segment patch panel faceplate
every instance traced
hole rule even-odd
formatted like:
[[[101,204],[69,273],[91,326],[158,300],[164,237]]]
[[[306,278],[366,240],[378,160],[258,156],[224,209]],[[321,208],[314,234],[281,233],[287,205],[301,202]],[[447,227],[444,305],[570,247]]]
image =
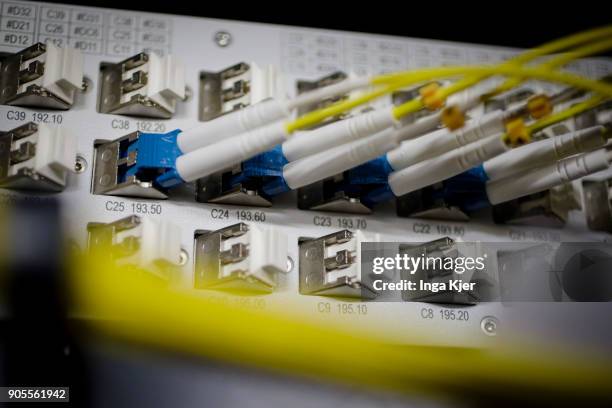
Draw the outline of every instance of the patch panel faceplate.
[[[168,200],[143,199],[91,194],[92,166],[96,166],[94,141],[115,139],[135,132],[164,133],[177,129],[187,129],[199,124],[200,109],[197,96],[177,105],[172,119],[160,120],[100,113],[96,109],[100,64],[105,61],[120,61],[142,52],[155,52],[162,56],[172,55],[184,62],[186,87],[198,91],[202,72],[217,72],[243,61],[279,67],[287,91],[294,96],[298,79],[312,81],[337,71],[359,75],[427,66],[501,61],[519,52],[512,49],[395,37],[135,12],[34,2],[2,1],[0,5],[0,52],[14,53],[40,41],[78,48],[83,54],[84,72],[93,82],[92,91],[78,96],[70,110],[62,112],[2,105],[0,109],[0,130],[6,131],[30,122],[67,128],[77,136],[81,172],[70,176],[65,190],[57,196],[62,202],[70,235],[82,250],[87,247],[87,225],[92,222],[111,223],[133,215],[170,221],[177,226],[176,235],[188,258],[180,268],[179,286],[194,289],[194,234],[198,231],[216,231],[239,223],[260,224],[279,230],[287,237],[288,273],[278,274],[275,290],[269,294],[246,297],[243,306],[285,311],[291,308],[299,318],[324,320],[339,325],[356,325],[365,332],[373,332],[389,341],[461,346],[485,346],[504,339],[503,335],[491,336],[483,322],[495,319],[501,333],[509,333],[519,311],[495,302],[463,307],[468,318],[453,320],[444,305],[413,302],[364,302],[355,307],[357,302],[329,297],[299,294],[299,240],[317,238],[348,230],[380,235],[380,241],[401,242],[428,242],[445,237],[467,241],[610,241],[610,235],[588,230],[583,212],[571,211],[564,229],[494,225],[489,214],[464,222],[398,218],[390,204],[382,205],[371,214],[348,214],[298,210],[295,192],[279,197],[270,208],[236,206],[197,202],[193,185],[174,191]],[[591,77],[600,77],[612,71],[612,62],[602,59],[575,62],[570,68]],[[0,189],[0,205],[33,197],[44,201],[48,196]],[[236,296],[221,291],[197,290],[198,294],[233,301]],[[546,323],[542,313],[532,315],[533,326],[544,332]],[[540,311],[558,305],[538,305]],[[588,304],[576,309],[590,313]]]

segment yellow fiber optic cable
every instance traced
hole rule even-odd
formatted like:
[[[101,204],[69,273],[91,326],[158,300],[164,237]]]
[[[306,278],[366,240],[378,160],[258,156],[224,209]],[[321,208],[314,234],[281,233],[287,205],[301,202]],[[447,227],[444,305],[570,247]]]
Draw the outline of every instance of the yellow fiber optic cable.
[[[238,364],[245,364],[279,372],[403,392],[426,392],[430,393],[467,392],[477,393],[524,392],[534,395],[590,398],[611,398],[610,381],[612,370],[610,362],[573,359],[566,354],[561,356],[536,350],[531,346],[521,350],[487,351],[447,348],[391,345],[348,329],[340,330],[332,326],[304,322],[288,314],[249,311],[183,292],[172,291],[153,285],[148,280],[111,265],[104,256],[87,259],[74,273],[72,280],[76,303],[82,313],[92,317],[90,321],[93,327],[116,339]]]
[[[502,64],[502,66],[514,66],[522,64],[539,57],[603,37],[607,37],[612,36],[612,26],[605,27],[591,30],[566,37],[543,45],[532,50],[527,51],[513,58]],[[558,57],[541,66],[543,68],[550,68],[563,65],[575,59],[594,54],[610,48],[608,40],[592,45],[588,45],[571,54]],[[451,95],[464,90],[474,85],[488,77],[477,75],[467,77],[459,80],[441,89],[437,93],[437,97],[444,100]],[[398,107],[394,112],[395,117],[399,119],[404,116],[424,108],[423,104],[416,101],[409,101],[403,106]],[[489,97],[506,91],[519,84],[522,80],[518,78],[511,78],[490,94],[488,94]]]
[[[612,36],[612,26],[608,25],[608,26],[601,27],[570,35],[547,43],[525,52],[509,60],[516,63],[524,63],[541,56],[549,54],[556,53],[583,43],[587,43],[600,38]]]
[[[569,73],[553,71],[538,67],[529,67],[529,68],[501,65],[497,66],[471,66],[426,68],[404,73],[401,80],[389,86],[399,88],[422,82],[465,75],[498,75],[520,77],[535,79],[563,84],[612,97],[612,85],[599,81],[593,80]],[[299,118],[285,124],[288,133],[318,124],[327,117],[335,116],[347,110],[352,109],[355,105],[354,101],[349,100],[334,104],[326,108],[306,114]],[[421,104],[412,101],[411,110],[396,107],[401,114],[396,114],[400,117],[421,109]],[[363,100],[373,99],[372,94],[367,94],[359,97]],[[382,91],[378,90],[375,95],[380,95]]]
[[[612,49],[612,37],[602,41],[596,42],[572,51],[556,56],[540,65],[546,67],[555,68],[566,64],[575,60],[608,51],[608,50]]]
[[[596,96],[574,105],[557,113],[554,113],[535,122],[527,126],[528,133],[532,134],[545,128],[568,119],[595,107],[605,101],[607,98],[597,95]]]
[[[566,64],[574,60],[606,51],[612,48],[612,39],[607,39],[602,41],[596,42],[582,47],[574,51],[557,56],[542,64],[537,67],[552,69]],[[469,88],[488,76],[471,76],[457,81],[443,88],[439,89],[436,93],[436,97],[441,100],[445,100],[451,95]],[[509,90],[523,82],[523,78],[512,77],[508,79],[501,85],[491,92],[486,94],[486,99]],[[423,108],[423,103],[420,104],[414,101],[408,101],[405,106],[399,106],[395,109],[394,113],[397,119],[409,114],[417,111]],[[512,66],[513,59],[501,66],[509,64]]]
[[[547,43],[522,53],[506,61],[501,65],[520,65],[542,56],[562,51],[566,49],[604,37],[612,36],[612,26],[607,26],[598,28],[575,34]],[[399,79],[405,74],[409,74],[411,71],[379,75],[372,80],[372,84],[385,84]]]
[[[600,95],[596,95],[587,100],[581,102],[561,111],[547,116],[528,125],[524,124],[523,120],[519,118],[506,124],[506,133],[502,134],[502,139],[509,145],[515,147],[530,142],[533,134],[545,128],[568,119],[595,107],[608,99]]]
[[[612,49],[612,38],[610,38],[605,40],[588,45],[573,51],[562,54],[552,58],[539,66],[543,67],[554,68],[565,65],[575,60],[597,54]],[[489,97],[497,95],[507,91],[523,82],[523,79],[519,78],[509,78],[492,92],[487,94],[487,97]]]
[[[287,129],[290,133],[296,130],[308,127],[319,123],[328,117],[335,116],[393,91],[420,82],[417,72],[425,72],[425,70],[419,70],[380,75],[372,78],[372,84],[376,86],[386,86],[386,88],[379,89],[355,99],[338,103],[323,109],[312,112],[303,116],[292,123],[287,125]],[[512,67],[553,52],[557,52],[577,45],[604,37],[612,35],[612,25],[576,34],[551,42],[527,51],[500,65]],[[462,79],[440,90],[440,97],[444,99],[453,94],[468,88],[474,85],[490,75],[474,75]],[[410,101],[405,105],[394,112],[395,117],[401,117],[424,108],[422,104],[416,101]],[[420,77],[424,81],[433,78]]]
[[[381,87],[352,99],[347,100],[336,103],[329,106],[306,114],[287,124],[286,128],[290,134],[297,130],[309,127],[319,123],[330,117],[336,116],[341,114],[356,107],[371,101],[405,86],[412,81],[406,81],[402,82],[398,81],[396,83]],[[420,82],[417,78],[415,82]]]

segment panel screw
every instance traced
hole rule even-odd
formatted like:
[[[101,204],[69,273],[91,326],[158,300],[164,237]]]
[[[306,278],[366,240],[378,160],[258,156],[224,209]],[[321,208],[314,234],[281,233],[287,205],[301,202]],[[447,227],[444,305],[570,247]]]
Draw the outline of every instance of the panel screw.
[[[82,93],[86,92],[92,88],[93,83],[91,79],[87,77],[84,77],[83,80],[81,88]]]
[[[179,265],[182,266],[186,265],[189,259],[189,255],[185,249],[181,249],[179,261]]]
[[[486,316],[481,320],[481,324],[480,325],[483,332],[488,336],[496,336],[498,327],[499,321],[498,319],[492,316]]]
[[[292,271],[294,267],[294,263],[293,259],[289,256],[287,258],[287,273],[291,272]]]
[[[76,173],[82,173],[86,170],[87,166],[87,162],[83,157],[79,156],[77,156],[74,169]]]
[[[230,45],[232,41],[232,37],[231,34],[225,31],[219,31],[215,33],[214,38],[215,43],[220,47],[226,47]]]

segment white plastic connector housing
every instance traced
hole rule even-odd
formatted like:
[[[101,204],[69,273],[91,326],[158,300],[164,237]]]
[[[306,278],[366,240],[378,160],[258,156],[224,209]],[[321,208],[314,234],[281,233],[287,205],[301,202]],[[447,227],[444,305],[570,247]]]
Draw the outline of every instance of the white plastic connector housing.
[[[400,196],[436,183],[459,174],[489,159],[507,151],[508,147],[502,139],[501,135],[498,134],[448,152],[439,156],[389,174],[388,183],[391,189],[396,196]]]
[[[251,62],[247,64],[250,68],[243,73],[226,79],[221,83],[221,89],[232,89],[235,83],[243,80],[249,84],[249,91],[242,96],[223,103],[222,108],[222,112],[232,112],[236,104],[245,106],[254,105],[268,99],[284,100],[284,90],[283,81],[278,69],[275,65],[266,65],[261,67],[255,63]]]
[[[440,125],[443,111],[441,110],[418,119],[413,123],[408,124],[399,128],[398,137],[400,141],[409,141],[420,137],[428,133],[435,131]],[[464,91],[463,93],[454,95],[456,99],[448,105],[455,104],[463,113],[475,107],[481,102],[477,95],[471,95]]]
[[[134,265],[155,273],[159,271],[160,267],[169,266],[179,266],[181,258],[181,229],[176,225],[165,220],[145,217],[146,218],[140,218],[140,222],[133,228],[117,231],[112,240],[112,245],[119,245],[126,239],[136,239],[138,243],[138,248],[134,253],[116,260],[117,264],[122,265]],[[168,277],[164,273],[162,277]]]
[[[487,183],[486,190],[490,203],[494,205],[528,195],[546,190],[560,184],[574,180],[601,171],[608,169],[612,158],[611,152],[604,149],[600,149],[595,151],[575,156],[558,162],[533,169],[528,170],[516,175]]]
[[[261,100],[257,103],[251,101],[249,105],[239,110],[225,114],[214,119],[182,132],[179,136],[177,142],[182,152],[187,153],[217,142],[261,127],[283,119],[289,118],[292,110],[314,103],[320,100],[347,93],[369,85],[370,78],[366,77],[350,78],[342,82],[302,94],[291,100],[286,100],[279,90],[275,91],[278,95],[270,99]]]
[[[276,287],[276,280],[272,275],[280,273],[287,273],[288,238],[286,234],[277,228],[265,227],[250,224],[247,232],[241,235],[234,236],[221,241],[222,244],[221,251],[229,251],[236,244],[244,244],[248,249],[248,255],[242,261],[233,263],[228,263],[222,266],[220,272],[219,279],[231,277],[235,271],[240,271],[246,276],[254,275],[260,280],[266,283],[272,287]]]
[[[149,53],[147,62],[122,73],[122,80],[130,80],[135,71],[142,71],[146,73],[147,79],[145,85],[140,88],[130,92],[123,93],[121,96],[121,103],[129,102],[136,94],[143,95],[161,106],[168,111],[174,113],[176,109],[177,100],[184,100],[186,96],[185,93],[186,84],[185,79],[185,68],[183,64],[173,56],[169,55],[162,57],[154,53]]]
[[[312,131],[296,132],[293,137],[283,144],[282,148],[284,156],[291,162],[326,150],[356,140],[372,135],[397,124],[390,108],[367,112],[347,119],[332,123]]]
[[[465,113],[477,107],[482,103],[481,94],[487,89],[491,89],[487,86],[483,86],[480,90],[474,90],[469,88],[461,92],[454,94],[449,97],[446,106],[456,106],[460,111]],[[442,110],[436,113],[439,113],[441,119]]]
[[[50,42],[46,44],[46,51],[37,57],[23,62],[21,66],[21,70],[25,70],[34,60],[38,60],[44,64],[44,71],[42,76],[32,81],[21,84],[17,93],[25,92],[27,87],[34,85],[39,85],[62,100],[71,105],[73,104],[76,91],[82,89],[83,85],[83,56],[79,50],[72,48],[60,48]]]
[[[174,110],[177,98],[181,100],[185,99],[185,91],[186,87],[185,78],[185,68],[183,64],[174,57],[170,55],[161,57],[154,53],[149,54],[149,71],[147,88],[147,93],[149,98],[163,106],[171,106],[173,112]]]
[[[439,126],[440,122],[440,114],[437,112],[418,119],[413,123],[408,124],[399,128],[399,132],[398,136],[400,141],[407,141],[418,137],[430,132],[434,131]]]
[[[53,127],[43,124],[39,124],[36,132],[26,137],[14,141],[11,147],[11,151],[18,151],[20,145],[30,142],[35,146],[35,154],[29,159],[10,166],[8,176],[18,175],[21,169],[31,169],[36,173],[48,179],[61,186],[65,186],[68,172],[74,172],[77,152],[77,141],[76,136],[65,127]]]
[[[177,144],[183,153],[191,152],[201,148],[259,128],[283,119],[289,117],[290,113],[284,101],[272,99],[257,104],[248,106],[235,112],[221,116],[180,133],[177,139]]]
[[[364,139],[351,142],[289,163],[283,169],[283,176],[287,185],[293,189],[299,188],[338,174],[378,157],[384,154],[398,145],[396,128],[388,128]]]
[[[194,181],[198,179],[231,167],[258,154],[262,153],[285,141],[288,135],[283,122],[278,122],[242,134],[204,147],[178,157],[176,164],[177,171],[183,180],[187,182]]]
[[[490,181],[497,180],[517,174],[532,168],[543,166],[579,153],[585,153],[603,147],[608,140],[601,126],[595,126],[534,142],[507,152],[484,163],[484,169]]]
[[[392,168],[398,170],[440,155],[452,150],[503,131],[505,114],[501,111],[493,111],[469,122],[462,128],[452,132],[445,128],[440,129],[414,139],[403,142],[398,148],[393,150],[388,153],[387,158]]]

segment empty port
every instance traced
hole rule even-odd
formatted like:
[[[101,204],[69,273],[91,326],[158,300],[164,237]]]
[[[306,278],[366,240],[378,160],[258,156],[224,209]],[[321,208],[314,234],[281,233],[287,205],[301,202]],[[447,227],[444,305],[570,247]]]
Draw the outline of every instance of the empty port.
[[[76,92],[85,89],[83,74],[83,59],[80,51],[70,48],[60,48],[51,43],[46,44],[37,43],[17,53],[6,55],[0,58],[0,64],[2,71],[0,78],[0,104],[37,107],[56,109],[68,109],[73,105]]]
[[[77,142],[75,137],[68,129],[49,126],[30,122],[17,128],[4,132],[0,132],[0,187],[7,188],[57,192],[63,190],[66,185],[68,172],[75,172]]]
[[[402,292],[402,299],[406,301],[418,301],[425,302],[463,305],[475,304],[483,300],[490,300],[492,294],[497,286],[496,281],[487,269],[467,268],[460,271],[456,269],[451,270],[443,268],[441,262],[438,266],[434,263],[425,267],[421,266],[414,270],[401,270],[400,274],[402,280],[415,282],[418,287],[430,285],[443,286],[447,289],[438,291],[432,291],[427,289],[419,290],[406,290]],[[399,248],[401,254],[407,255],[412,258],[432,259],[433,258],[446,260],[450,259],[470,257],[471,259],[486,258],[485,250],[477,243],[457,243],[450,238],[447,237],[419,245],[401,244]],[[450,282],[460,280],[464,283],[475,283],[472,290],[454,291]]]
[[[457,221],[470,221],[468,213],[461,208],[457,203],[449,202],[444,195],[444,183],[437,183],[424,188],[401,196],[396,199],[396,212],[399,217],[405,217],[440,220]]]
[[[166,280],[170,280],[173,274],[181,264],[185,256],[181,248],[181,231],[179,227],[169,222],[151,218],[143,218],[136,216],[130,216],[111,223],[88,223],[88,247],[90,252],[101,254],[106,259],[111,259],[117,266],[126,267],[133,267],[144,270],[154,276]]]
[[[569,212],[572,210],[580,210],[581,206],[577,197],[576,192],[571,183],[565,183],[557,186],[549,190],[534,194],[522,197],[493,206],[493,218],[496,223],[501,224],[528,225],[533,226],[554,227],[561,228],[566,224],[569,218]]]
[[[175,112],[178,100],[185,100],[188,94],[185,82],[185,70],[183,64],[170,55],[162,57],[154,53],[147,53],[143,52],[118,63],[102,63],[100,69],[100,86],[98,104],[98,111],[102,113],[108,113],[158,118],[171,118]]]
[[[300,293],[306,295],[315,295],[369,299],[375,298],[377,294],[373,288],[362,282],[360,253],[362,241],[378,241],[378,237],[367,238],[361,231],[352,232],[347,229],[318,238],[303,240],[299,245],[299,281]]]
[[[195,275],[194,286],[199,289],[215,289],[232,291],[271,292],[277,288],[279,274],[287,272],[287,236],[278,229],[240,223],[215,231],[197,231],[195,237]]]
[[[217,72],[204,71],[200,73],[200,107],[199,120],[208,121],[222,115],[262,101],[269,98],[277,98],[284,97],[282,90],[282,80],[275,66],[270,65],[261,67],[254,63],[242,62]]]
[[[584,198],[584,204],[587,222],[588,227],[593,230],[598,231],[612,232],[612,186],[611,179],[606,179],[602,180],[583,180],[582,183]]]

